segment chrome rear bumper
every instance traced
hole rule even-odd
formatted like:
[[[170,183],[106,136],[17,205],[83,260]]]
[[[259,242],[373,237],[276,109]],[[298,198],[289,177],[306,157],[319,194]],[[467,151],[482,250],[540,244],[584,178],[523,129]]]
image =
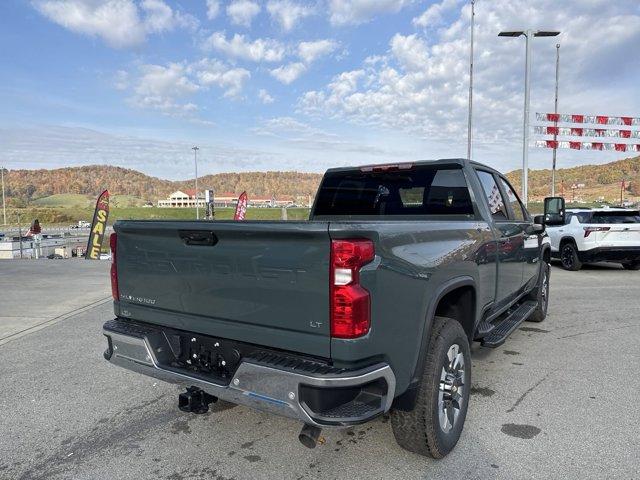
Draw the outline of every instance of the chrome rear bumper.
[[[315,375],[307,373],[299,373],[242,360],[228,385],[224,385],[191,376],[187,372],[182,373],[164,368],[160,365],[148,340],[144,335],[134,335],[117,332],[106,328],[102,331],[108,340],[109,346],[104,357],[115,365],[170,383],[181,385],[186,387],[195,386],[220,399],[259,410],[296,419],[308,424],[320,427],[352,425],[362,423],[389,410],[393,401],[395,389],[395,375],[388,364],[377,364],[365,369],[343,373]],[[301,391],[308,391],[308,386],[331,396],[331,389],[343,389],[376,384],[377,400],[365,408],[358,402],[328,412],[314,411],[301,395]]]

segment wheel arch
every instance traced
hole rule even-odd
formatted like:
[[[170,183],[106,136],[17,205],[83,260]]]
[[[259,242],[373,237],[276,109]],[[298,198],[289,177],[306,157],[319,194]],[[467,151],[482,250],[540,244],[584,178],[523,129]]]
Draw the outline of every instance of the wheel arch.
[[[406,390],[394,400],[393,407],[408,412],[414,408],[420,384],[421,375],[425,362],[434,319],[437,315],[453,317],[460,322],[471,344],[478,320],[477,303],[477,290],[475,280],[470,276],[461,276],[450,280],[438,287],[427,309],[425,317],[425,326],[420,345],[420,350],[415,364],[411,373],[409,385]]]

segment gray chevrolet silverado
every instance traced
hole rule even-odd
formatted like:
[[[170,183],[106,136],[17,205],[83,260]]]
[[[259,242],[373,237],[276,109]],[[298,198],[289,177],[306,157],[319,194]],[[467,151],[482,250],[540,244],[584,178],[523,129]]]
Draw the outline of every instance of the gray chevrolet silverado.
[[[315,447],[321,428],[361,424],[389,411],[397,443],[410,451],[439,458],[447,454],[458,441],[466,417],[471,384],[470,342],[478,341],[485,347],[497,347],[524,321],[544,321],[548,305],[550,248],[543,224],[563,223],[564,201],[557,198],[545,200],[545,215],[533,220],[505,177],[493,169],[470,161],[459,159],[331,169],[324,175],[308,222],[245,221],[118,221],[111,237],[112,259],[111,279],[116,318],[103,326],[108,345],[104,357],[116,365],[187,388],[178,398],[179,409],[201,414],[224,403],[239,404],[303,421],[299,439],[305,446]]]

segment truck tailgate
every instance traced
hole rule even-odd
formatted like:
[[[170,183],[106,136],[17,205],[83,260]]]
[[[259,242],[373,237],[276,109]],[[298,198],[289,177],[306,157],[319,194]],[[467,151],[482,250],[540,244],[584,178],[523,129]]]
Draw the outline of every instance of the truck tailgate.
[[[125,221],[114,224],[117,235],[117,268],[120,301],[116,303],[116,313],[123,317],[167,326],[192,332],[326,357],[330,356],[329,304],[329,265],[330,243],[327,222],[227,222]]]

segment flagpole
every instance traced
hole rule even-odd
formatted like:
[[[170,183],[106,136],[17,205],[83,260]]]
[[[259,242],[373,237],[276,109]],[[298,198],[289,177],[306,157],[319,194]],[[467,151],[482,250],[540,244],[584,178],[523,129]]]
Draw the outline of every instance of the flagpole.
[[[469,75],[469,88],[468,125],[467,152],[467,159],[471,159],[472,153],[472,120],[473,98],[473,71],[474,49],[474,31],[475,9],[475,0],[471,0],[471,17],[470,24],[471,28],[470,39],[470,52]]]

